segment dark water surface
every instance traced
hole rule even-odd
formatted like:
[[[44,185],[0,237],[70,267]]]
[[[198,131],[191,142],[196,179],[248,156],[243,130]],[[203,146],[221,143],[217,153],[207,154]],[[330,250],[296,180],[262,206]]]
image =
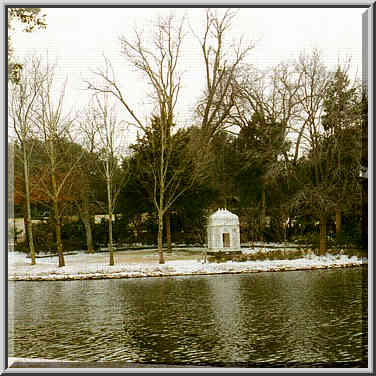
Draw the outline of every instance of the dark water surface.
[[[9,281],[9,356],[46,358],[85,361],[125,361],[145,363],[259,367],[267,366],[308,367],[367,367],[367,270],[362,268],[228,275],[83,281],[51,281],[45,282]]]

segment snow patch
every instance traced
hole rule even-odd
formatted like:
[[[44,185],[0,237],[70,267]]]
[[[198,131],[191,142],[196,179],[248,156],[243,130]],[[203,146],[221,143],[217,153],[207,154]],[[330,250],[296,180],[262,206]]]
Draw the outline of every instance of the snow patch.
[[[292,260],[271,260],[238,262],[234,261],[229,261],[221,263],[205,263],[201,260],[169,260],[164,264],[139,263],[119,264],[112,266],[101,263],[84,263],[91,255],[84,255],[66,256],[67,265],[59,268],[56,264],[56,259],[52,262],[45,259],[38,259],[37,264],[32,266],[26,263],[24,254],[21,262],[20,254],[13,254],[9,259],[9,267],[8,280],[63,280],[142,277],[159,276],[168,276],[202,274],[240,273],[249,272],[296,270],[357,266],[367,263],[367,259],[360,259],[354,256],[350,258],[345,255],[328,255],[322,256],[310,255],[306,257]],[[75,262],[69,265],[70,260]]]

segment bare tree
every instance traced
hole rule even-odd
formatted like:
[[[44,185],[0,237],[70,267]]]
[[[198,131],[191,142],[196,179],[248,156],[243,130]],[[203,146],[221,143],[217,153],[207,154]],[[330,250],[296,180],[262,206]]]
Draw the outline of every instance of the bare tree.
[[[249,52],[254,46],[250,43],[245,45],[242,36],[239,41],[228,45],[226,37],[230,29],[236,14],[232,9],[227,9],[222,17],[218,16],[216,10],[212,9],[206,9],[206,23],[203,37],[199,36],[192,30],[200,44],[205,68],[205,74],[206,80],[203,98],[196,109],[201,120],[201,127],[205,135],[203,144],[206,144],[217,130],[226,127],[226,121],[235,105],[234,98],[236,94],[235,78],[238,66],[242,63]]]
[[[88,124],[90,129],[94,124],[94,133],[90,134],[98,141],[94,141],[97,145],[97,152],[99,156],[99,164],[103,167],[101,171],[106,182],[107,196],[107,208],[109,232],[108,235],[109,259],[109,266],[115,265],[113,247],[113,237],[112,224],[115,205],[122,188],[126,184],[127,175],[124,171],[120,171],[119,164],[119,159],[124,150],[124,143],[122,137],[127,133],[119,128],[120,124],[116,117],[115,107],[110,105],[109,95],[106,93],[97,93],[94,98],[95,104],[92,123]]]
[[[312,184],[308,186],[301,181],[299,182],[305,186],[298,193],[292,201],[292,207],[308,206],[313,210],[320,220],[320,248],[322,253],[327,249],[326,232],[326,226],[328,215],[333,209],[330,194],[332,179],[326,173],[322,162],[325,157],[323,142],[324,129],[322,123],[322,117],[324,113],[324,102],[328,87],[331,74],[322,62],[319,51],[315,50],[310,54],[302,53],[295,62],[282,63],[271,70],[271,74],[257,71],[238,80],[236,110],[233,116],[240,127],[247,125],[250,112],[260,112],[266,118],[279,122],[283,129],[282,137],[290,142],[290,148],[285,148],[281,150],[284,157],[284,165],[288,170],[286,172],[290,179],[302,179],[296,173],[299,159],[304,155],[309,156],[312,170]],[[271,168],[266,178],[275,176],[275,169]],[[247,69],[248,73],[253,70]]]
[[[31,156],[33,151],[33,127],[40,109],[38,99],[47,78],[46,73],[42,71],[40,58],[33,57],[32,59],[24,63],[19,80],[9,82],[9,103],[8,107],[10,120],[17,138],[19,146],[20,153],[16,153],[16,157],[19,157],[23,168],[25,200],[26,204],[25,223],[25,229],[28,240],[31,260],[31,264],[35,265],[36,261],[32,227],[31,206],[30,192],[31,186],[29,177],[30,171]]]
[[[158,216],[158,239],[159,263],[164,263],[162,238],[163,232],[163,218],[167,211],[178,198],[193,185],[200,173],[191,172],[189,181],[181,178],[181,168],[174,167],[175,171],[171,173],[171,157],[173,149],[171,141],[171,134],[175,121],[175,109],[181,85],[181,75],[178,71],[178,67],[183,39],[183,31],[184,19],[176,23],[173,15],[166,18],[159,18],[155,26],[155,30],[150,45],[141,32],[135,30],[134,39],[122,37],[121,41],[124,54],[131,65],[144,74],[151,86],[152,90],[151,95],[155,105],[153,116],[158,119],[159,125],[158,160],[154,160],[152,170],[154,184],[153,193],[153,200]],[[196,145],[206,146],[204,139],[208,140],[223,124],[234,104],[231,95],[233,75],[237,66],[244,58],[252,46],[247,46],[243,48],[241,42],[226,50],[224,35],[230,27],[234,14],[229,9],[221,19],[210,9],[206,13],[206,27],[203,38],[199,38],[204,58],[206,75],[206,83],[205,98],[197,110],[202,114],[201,127],[207,137],[197,136]],[[121,102],[134,121],[135,125],[147,134],[151,122],[141,120],[124,96],[116,79],[110,63],[106,60],[106,68],[96,73],[103,81],[103,85],[99,86],[93,83],[88,83],[89,89],[99,92],[111,93]],[[191,144],[190,153],[195,148]],[[198,163],[198,157],[192,158]],[[201,156],[205,154],[201,149]]]
[[[65,83],[62,88],[60,94],[57,95],[55,72],[55,67],[48,64],[42,69],[47,78],[44,82],[38,96],[38,101],[40,108],[36,122],[38,129],[38,134],[47,163],[34,167],[39,177],[39,183],[41,188],[49,198],[52,204],[56,233],[58,256],[59,254],[59,267],[65,266],[62,241],[61,236],[61,224],[63,212],[63,205],[68,201],[62,197],[69,189],[72,184],[72,176],[83,154],[74,152],[75,144],[73,143],[72,134],[73,121],[63,112],[63,104],[65,92]]]
[[[92,101],[86,106],[78,113],[77,118],[81,135],[80,143],[84,150],[85,154],[81,161],[75,174],[76,187],[75,192],[75,204],[78,209],[80,217],[83,223],[85,228],[87,248],[88,253],[92,253],[94,250],[92,228],[92,220],[96,206],[103,207],[102,202],[97,201],[98,189],[102,188],[98,186],[98,178],[101,180],[102,175],[98,168],[99,164],[99,158],[97,141],[98,137],[98,110],[95,109]]]
[[[89,198],[91,194],[92,188],[90,181],[90,172],[91,162],[90,155],[88,160],[86,160],[84,164],[80,164],[78,174],[79,172],[78,181],[80,186],[78,192],[78,196],[75,197],[76,206],[78,207],[79,214],[85,228],[87,249],[88,253],[93,253],[94,251],[93,239],[91,219],[92,217],[90,206]],[[74,176],[77,177],[77,172]]]
[[[296,145],[307,149],[306,150],[309,154],[312,167],[312,187],[301,190],[297,198],[312,207],[318,216],[320,221],[320,252],[325,252],[327,249],[327,231],[326,233],[327,221],[329,212],[333,210],[333,204],[329,192],[331,188],[331,182],[325,179],[325,173],[322,161],[324,156],[322,143],[324,130],[322,123],[322,117],[324,114],[324,101],[328,88],[331,76],[329,71],[322,62],[319,51],[315,50],[310,54],[301,54],[298,59],[295,68],[299,75],[301,82],[297,93],[299,100],[299,114],[298,123],[303,128],[299,134],[303,144]],[[297,155],[298,151],[294,154]]]
[[[164,264],[162,237],[163,233],[163,217],[170,206],[188,187],[179,185],[178,174],[168,175],[171,152],[170,143],[172,130],[174,123],[175,108],[179,95],[181,77],[177,69],[183,38],[183,20],[176,24],[174,16],[170,16],[166,18],[159,18],[156,25],[154,34],[150,45],[147,40],[139,31],[135,30],[134,41],[123,36],[121,42],[124,54],[131,65],[144,74],[152,88],[151,96],[155,104],[154,114],[159,120],[160,126],[158,148],[159,146],[158,161],[153,162],[153,201],[158,214],[158,237],[159,263]],[[135,121],[135,125],[146,134],[149,132],[151,124],[148,120],[143,121],[130,106],[119,87],[110,63],[106,59],[106,69],[96,73],[102,78],[104,84],[100,86],[88,82],[88,88],[96,92],[110,93],[116,97]],[[173,194],[167,198],[167,190],[172,188]]]

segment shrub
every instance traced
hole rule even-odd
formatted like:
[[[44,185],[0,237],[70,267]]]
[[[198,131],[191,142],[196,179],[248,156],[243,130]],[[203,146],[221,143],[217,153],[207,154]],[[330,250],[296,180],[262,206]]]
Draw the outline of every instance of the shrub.
[[[70,222],[64,223],[62,227],[62,241],[64,250],[70,251],[74,250],[83,249],[86,247],[86,235],[84,226],[81,220],[80,221]]]

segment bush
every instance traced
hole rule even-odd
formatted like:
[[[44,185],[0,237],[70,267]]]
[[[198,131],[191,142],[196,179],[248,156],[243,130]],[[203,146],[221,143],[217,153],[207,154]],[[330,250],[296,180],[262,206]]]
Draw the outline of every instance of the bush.
[[[333,246],[344,248],[347,247],[352,247],[356,246],[357,247],[361,247],[361,233],[355,229],[353,232],[351,232],[343,230],[340,232],[339,236],[335,238],[332,243],[333,243]]]
[[[291,250],[287,251],[281,250],[266,251],[264,252],[260,250],[255,253],[247,254],[225,254],[222,252],[218,252],[217,254],[208,256],[208,262],[214,262],[219,263],[228,261],[232,260],[237,262],[254,261],[277,260],[293,260],[305,257],[307,252],[303,249],[299,249],[295,250]],[[367,252],[360,249],[349,248],[344,250],[336,249],[332,249],[328,251],[329,254],[336,255],[346,254],[349,257],[357,256],[355,257],[360,258],[367,257]],[[317,250],[314,254],[318,255]]]
[[[15,242],[14,247],[14,251],[19,252],[25,253],[29,253],[29,249],[28,242],[24,241],[22,242]]]
[[[51,219],[50,220],[37,223],[33,223],[33,238],[36,255],[41,252],[46,253],[57,253],[56,231],[55,226]],[[64,223],[61,228],[61,233],[63,249],[65,251],[72,251],[86,248],[86,235],[83,223],[80,221],[72,222]],[[28,253],[29,249],[28,242],[15,243],[15,250],[18,251]]]
[[[33,230],[33,241],[36,255],[40,252],[51,253],[55,253],[57,248],[56,243],[53,225],[51,221],[46,221],[34,224],[34,222],[32,226]],[[14,249],[19,252],[29,253],[29,247],[28,240],[21,242],[16,242]]]
[[[70,222],[63,224],[62,229],[62,237],[63,249],[67,251],[71,251],[86,248],[86,235],[84,226],[81,220],[76,222]]]
[[[247,261],[247,256],[242,254],[243,255],[238,255],[233,258],[233,261],[239,262],[243,262]]]
[[[352,257],[354,256],[358,258],[367,258],[368,256],[368,252],[361,249],[347,248],[341,249],[337,248],[333,248],[328,251],[328,254],[334,255],[338,255],[338,256],[342,255],[346,255],[351,258]]]

